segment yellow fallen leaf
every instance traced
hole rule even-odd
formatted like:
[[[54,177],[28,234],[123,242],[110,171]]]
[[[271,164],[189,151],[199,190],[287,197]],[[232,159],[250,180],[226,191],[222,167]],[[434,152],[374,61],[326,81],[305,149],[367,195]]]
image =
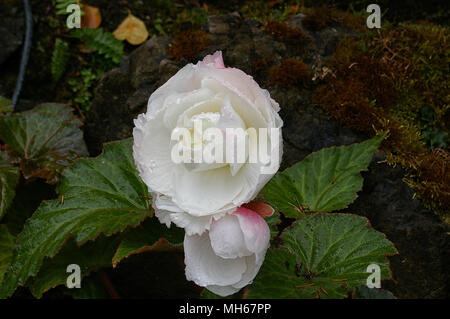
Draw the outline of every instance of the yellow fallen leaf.
[[[133,45],[137,45],[141,44],[147,40],[149,34],[146,27],[143,21],[134,16],[130,12],[128,17],[124,19],[117,29],[113,33],[116,39],[121,40],[126,40]]]

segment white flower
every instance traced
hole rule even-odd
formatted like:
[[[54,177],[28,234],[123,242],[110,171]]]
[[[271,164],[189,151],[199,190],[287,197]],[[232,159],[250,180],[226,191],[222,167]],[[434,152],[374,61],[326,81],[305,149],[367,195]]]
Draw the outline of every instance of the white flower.
[[[161,222],[169,226],[172,222],[185,229],[187,235],[201,234],[210,228],[212,222],[235,211],[237,207],[252,200],[278,169],[279,160],[273,174],[262,173],[263,164],[248,161],[248,153],[244,163],[177,163],[172,160],[172,148],[174,143],[170,135],[179,128],[186,128],[195,135],[194,128],[194,121],[201,121],[204,127],[215,127],[224,132],[228,128],[278,129],[282,127],[282,121],[278,114],[279,106],[270,96],[267,90],[261,89],[252,77],[236,68],[225,68],[220,51],[206,57],[195,65],[189,64],[185,66],[150,96],[146,113],[140,115],[135,121],[133,155],[140,175],[152,194],[155,213]],[[269,139],[268,153],[275,150],[281,159],[281,133],[278,140]]]
[[[184,243],[186,272],[187,279],[221,296],[231,295],[252,282],[259,270],[264,260],[265,254],[269,245],[270,235],[269,228],[263,218],[253,211],[244,207],[240,207],[233,213],[213,222],[209,232],[205,232],[201,235],[185,235]]]

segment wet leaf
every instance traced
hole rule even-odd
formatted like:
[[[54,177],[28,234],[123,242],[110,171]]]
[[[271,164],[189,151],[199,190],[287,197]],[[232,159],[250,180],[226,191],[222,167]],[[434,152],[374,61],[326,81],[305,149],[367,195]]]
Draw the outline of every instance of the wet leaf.
[[[11,112],[13,110],[12,107],[12,101],[4,97],[0,96],[0,115],[2,114]]]
[[[131,139],[105,144],[104,153],[97,157],[81,159],[74,165],[64,170],[61,182],[57,189],[59,199],[50,201],[44,201],[33,215],[27,221],[18,238],[17,245],[11,266],[7,272],[3,284],[0,288],[0,298],[10,296],[18,286],[24,285],[28,278],[37,274],[45,257],[52,257],[57,254],[68,237],[72,237],[77,245],[81,245],[90,240],[94,240],[101,234],[108,236],[122,232],[128,228],[136,227],[145,219],[151,216],[150,199],[146,185],[140,179],[134,164],[132,153],[132,143]]]
[[[265,201],[290,218],[304,217],[306,212],[329,212],[345,208],[357,198],[357,192],[362,189],[363,179],[359,172],[367,169],[374,153],[384,136],[378,136],[369,140],[347,146],[333,147],[327,148],[311,154],[302,161],[281,172],[276,174],[261,192]]]
[[[98,238],[93,242],[89,242],[80,247],[71,238],[64,246],[60,252],[54,257],[45,260],[37,276],[31,279],[27,284],[35,298],[41,298],[43,294],[50,289],[60,285],[66,285],[67,277],[71,274],[67,272],[67,267],[72,264],[76,264],[80,267],[81,283],[81,287],[85,289],[85,283],[83,278],[88,276],[93,272],[97,271],[103,268],[111,267],[111,263],[112,257],[121,239],[117,236],[111,238],[103,237]]]
[[[247,298],[344,298],[358,286],[365,285],[370,274],[366,268],[373,263],[379,266],[381,279],[390,279],[391,275],[387,255],[396,255],[397,251],[391,242],[381,233],[371,228],[366,218],[348,214],[315,214],[301,220],[296,221],[293,225],[284,231],[281,237],[284,242],[280,249],[269,249],[262,267],[253,284],[248,287]]]
[[[16,238],[10,233],[6,225],[0,225],[0,285],[2,284],[3,278],[8,267],[9,267],[12,260],[14,247]]]
[[[157,249],[163,246],[167,249],[170,249],[170,246],[177,246],[182,245],[184,238],[184,230],[173,225],[169,229],[165,224],[161,224],[157,218],[150,218],[137,228],[129,231],[129,232],[121,242],[112,260],[114,267],[125,258],[129,257],[131,255],[153,250]]]
[[[51,104],[42,104],[31,110],[6,116],[0,116],[0,139],[6,144],[6,148],[8,155],[13,163],[19,163],[23,176],[27,179],[34,177],[45,178],[48,183],[57,183],[64,168],[71,165],[79,157],[88,155],[87,149],[83,138],[83,134],[80,128],[82,121],[73,114],[73,109],[67,105],[49,103]]]
[[[19,172],[18,168],[10,164],[9,160],[5,152],[0,151],[0,221],[14,198],[15,194],[15,189],[17,185],[19,177]]]

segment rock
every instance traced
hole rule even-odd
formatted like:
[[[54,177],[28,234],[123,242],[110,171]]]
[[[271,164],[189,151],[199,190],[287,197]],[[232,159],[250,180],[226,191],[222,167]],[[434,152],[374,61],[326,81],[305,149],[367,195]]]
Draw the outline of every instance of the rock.
[[[232,28],[235,28],[239,23],[241,21],[239,13],[235,12],[230,14],[224,15],[216,15],[208,16],[206,24],[206,29],[209,33],[214,34],[228,34]]]
[[[151,85],[147,85],[140,88],[129,97],[126,102],[129,109],[132,112],[143,110],[146,105],[147,105],[148,99],[151,94],[153,91],[153,86]]]
[[[301,160],[314,151],[335,145],[346,145],[364,140],[368,137],[357,133],[327,117],[322,109],[313,105],[311,99],[313,87],[289,88],[270,86],[267,72],[255,71],[254,60],[260,58],[270,59],[272,66],[280,65],[282,59],[289,57],[300,57],[313,72],[322,71],[323,60],[332,55],[342,37],[355,34],[348,30],[330,27],[314,33],[307,33],[309,38],[300,52],[289,44],[281,42],[264,32],[260,23],[253,20],[243,21],[237,13],[218,16],[209,16],[204,28],[210,35],[212,43],[207,49],[199,53],[199,59],[217,50],[222,50],[225,62],[228,66],[237,67],[252,75],[261,86],[267,88],[281,108],[280,114],[284,121],[283,135],[284,143],[282,170]],[[358,197],[346,211],[367,217],[375,228],[384,233],[396,246],[400,254],[390,258],[395,281],[385,281],[382,285],[401,298],[445,298],[449,295],[445,284],[449,282],[448,267],[448,254],[450,242],[447,234],[449,227],[419,201],[413,198],[413,193],[402,180],[404,173],[400,168],[394,168],[378,162],[383,160],[383,153],[378,151],[364,177],[364,186]],[[167,37],[157,37],[149,40],[124,59],[121,67],[105,74],[98,85],[86,125],[86,138],[90,152],[94,155],[101,151],[101,143],[131,136],[134,117],[145,111],[148,98],[152,92],[165,82],[183,66],[172,61],[166,53],[171,40]],[[305,15],[297,15],[288,21],[291,26],[302,30],[301,22]]]
[[[131,53],[129,57],[130,63],[130,74],[133,87],[137,89],[143,85],[157,81],[159,75],[160,61],[164,58],[168,58],[167,53],[168,46],[170,42],[169,38],[165,37],[153,37]]]
[[[379,162],[383,157],[374,158],[367,172],[363,173],[364,181],[364,187],[357,200],[348,208],[348,212],[366,216],[374,228],[384,233],[395,245],[400,254],[389,257],[394,281],[383,281],[382,286],[391,291],[399,298],[448,298],[448,292],[449,274],[448,276],[450,243],[448,236],[449,227],[439,219],[437,215],[425,208],[421,202],[414,198],[413,192],[402,180],[405,172],[399,167],[394,168]]]
[[[129,74],[123,72],[118,68],[110,71],[102,76],[95,90],[95,95],[86,119],[85,128],[85,138],[89,151],[91,155],[97,155],[101,152],[103,143],[110,141],[126,138],[131,135],[132,125],[132,114],[127,102],[133,94],[134,91],[130,79]]]
[[[300,13],[290,18],[287,22],[288,25],[302,31],[306,33],[308,31],[303,27],[302,23],[303,21],[307,16],[307,15]]]
[[[163,59],[162,61],[161,59],[159,66],[158,73],[160,76],[156,84],[156,88],[162,85],[180,70],[180,68],[177,64],[172,61],[168,59]]]

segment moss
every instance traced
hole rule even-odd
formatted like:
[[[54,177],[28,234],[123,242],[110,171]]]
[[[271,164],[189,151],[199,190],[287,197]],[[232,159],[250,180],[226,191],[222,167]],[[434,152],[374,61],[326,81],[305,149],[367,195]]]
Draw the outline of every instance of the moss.
[[[283,22],[277,21],[269,21],[264,27],[264,31],[272,35],[279,41],[292,44],[297,46],[301,46],[305,40],[306,36],[303,32],[292,27]]]
[[[265,74],[269,72],[270,67],[272,64],[272,60],[269,58],[258,58],[253,61],[253,69],[255,73],[261,74]]]
[[[450,45],[448,41],[448,29],[428,24],[426,25],[400,25],[394,28],[379,32],[378,36],[374,39],[373,50],[379,58],[396,67],[396,86],[403,95],[402,100],[391,111],[391,115],[397,118],[407,119],[422,128],[424,135],[428,144],[432,145],[435,137],[433,134],[440,134],[443,140],[440,146],[445,148],[448,144],[448,134],[450,130],[450,96],[448,92],[448,74],[449,70],[448,57],[450,50]],[[430,110],[431,117],[423,117],[423,108]]]
[[[347,11],[343,11],[335,10],[333,12],[334,19],[338,25],[344,28],[348,28],[353,30],[362,31],[366,31],[367,29],[366,21],[364,17],[362,16],[353,14]]]
[[[186,30],[176,35],[171,44],[168,50],[169,56],[176,61],[184,59],[188,61],[192,61],[196,60],[200,52],[206,48],[211,42],[208,33],[202,30]]]
[[[333,18],[331,13],[331,9],[325,6],[317,7],[311,9],[307,11],[307,15],[302,23],[305,28],[311,31],[317,32],[323,29],[328,26],[333,22]]]
[[[304,85],[310,80],[311,76],[309,71],[307,67],[300,59],[292,58],[289,58],[282,60],[281,65],[273,68],[270,72],[270,80],[269,85],[280,85],[285,87],[300,86]]]
[[[325,82],[316,89],[313,95],[313,102],[325,109],[327,113],[353,129],[373,135],[375,132],[388,131],[390,136],[380,146],[385,151],[387,162],[393,165],[400,164],[408,171],[405,181],[428,206],[432,208],[448,222],[450,218],[450,155],[447,148],[431,149],[424,137],[423,122],[425,117],[427,125],[434,125],[444,132],[448,132],[449,95],[446,89],[448,81],[448,52],[450,51],[445,32],[440,28],[434,26],[422,27],[400,25],[362,38],[348,38],[342,41],[334,55],[326,65],[334,72],[325,78]],[[421,113],[425,105],[433,111],[433,116],[426,116]]]
[[[343,11],[330,7],[324,6],[318,7],[310,8],[306,10],[307,15],[303,22],[303,26],[308,30],[315,32],[320,31],[325,28],[329,26],[335,25],[360,31],[366,31],[366,26],[365,19],[361,16],[353,14],[347,11]]]

